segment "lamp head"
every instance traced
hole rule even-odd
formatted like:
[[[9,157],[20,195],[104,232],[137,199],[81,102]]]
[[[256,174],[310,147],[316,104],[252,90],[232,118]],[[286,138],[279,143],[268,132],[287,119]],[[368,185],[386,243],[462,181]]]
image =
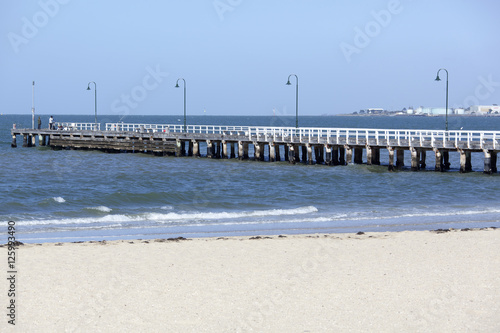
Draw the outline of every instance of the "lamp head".
[[[178,85],[178,81],[175,86],[175,88],[179,88],[181,86]]]
[[[291,83],[289,79],[286,84],[287,85],[291,85]]]
[[[86,90],[91,90],[89,84]]]
[[[435,80],[436,81],[441,81],[440,76],[439,78],[439,74],[438,74]]]

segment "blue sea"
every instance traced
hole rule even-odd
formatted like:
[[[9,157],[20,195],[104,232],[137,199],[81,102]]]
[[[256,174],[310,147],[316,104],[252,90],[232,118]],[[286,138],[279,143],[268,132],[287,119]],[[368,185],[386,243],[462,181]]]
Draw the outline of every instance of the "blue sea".
[[[18,137],[18,148],[11,148],[10,130],[14,123],[20,128],[31,128],[31,115],[0,115],[0,242],[7,242],[7,221],[16,221],[16,239],[25,243],[64,242],[98,240],[212,237],[244,235],[261,235],[419,230],[454,228],[500,227],[500,176],[483,174],[483,155],[473,152],[473,173],[459,174],[459,154],[450,153],[451,170],[443,173],[434,172],[434,154],[427,153],[427,170],[413,172],[408,169],[391,173],[387,170],[388,152],[381,150],[381,166],[354,165],[338,166],[291,164],[287,162],[270,162],[226,160],[186,157],[162,157],[143,154],[109,154],[97,151],[69,150],[52,150],[47,147],[22,148],[22,138]],[[444,129],[444,117],[374,116],[318,116],[299,118],[300,127],[323,127],[401,129]],[[187,124],[259,126],[295,126],[295,117],[190,116]],[[500,117],[456,117],[449,117],[449,129],[480,130],[500,130]],[[115,116],[100,116],[101,127],[106,122],[116,122],[152,124],[180,124],[182,116]],[[94,122],[94,115],[57,115],[55,120],[62,122]],[[49,115],[41,115],[46,127]],[[410,165],[410,156],[406,151],[406,166]],[[201,147],[202,155],[207,152]]]

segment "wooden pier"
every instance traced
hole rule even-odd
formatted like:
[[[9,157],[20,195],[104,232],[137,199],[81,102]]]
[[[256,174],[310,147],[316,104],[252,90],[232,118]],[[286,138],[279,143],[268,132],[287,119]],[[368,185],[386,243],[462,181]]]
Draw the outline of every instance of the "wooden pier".
[[[287,161],[291,163],[297,163],[335,165],[362,164],[364,156],[367,165],[380,165],[381,150],[388,151],[388,170],[403,169],[404,165],[405,151],[411,154],[411,170],[415,171],[427,168],[427,154],[434,154],[434,171],[444,171],[450,168],[449,153],[460,153],[460,172],[472,172],[471,153],[481,153],[484,157],[484,173],[497,173],[497,155],[500,150],[500,131],[458,131],[371,129],[316,128],[266,127],[189,125],[184,132],[184,126],[176,125],[107,123],[102,131],[99,125],[84,123],[56,123],[55,129],[11,129],[12,147],[17,147],[17,136],[23,136],[23,148],[36,146],[37,137],[39,146],[49,146],[53,149],[87,149],[100,150],[111,153],[116,152],[146,153],[156,155],[191,156],[202,157],[202,147],[206,149],[206,158],[230,158],[247,159],[252,158],[259,161]]]

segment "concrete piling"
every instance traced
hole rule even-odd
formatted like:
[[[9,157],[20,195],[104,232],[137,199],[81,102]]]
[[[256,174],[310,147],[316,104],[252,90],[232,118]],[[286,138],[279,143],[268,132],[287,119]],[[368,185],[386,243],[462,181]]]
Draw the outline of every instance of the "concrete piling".
[[[418,171],[419,169],[419,154],[418,150],[412,147],[410,150],[411,156],[411,170],[414,171]]]
[[[332,156],[332,147],[328,145],[325,145],[325,164],[330,166],[333,165]]]
[[[443,162],[443,157],[442,152],[438,149],[434,149],[435,153],[435,159],[436,157],[435,166],[435,171],[443,172],[445,170]]]
[[[225,159],[228,158],[229,158],[228,151],[228,143],[226,141],[222,141],[221,143],[222,147],[222,153],[221,158]]]
[[[261,159],[261,148],[260,144],[259,144],[256,142],[252,143],[254,144],[254,159],[258,161],[259,160]]]
[[[373,161],[372,158],[372,148],[370,146],[366,146],[366,153],[367,161],[367,165],[371,165]]]
[[[15,148],[17,147],[16,136],[17,135],[12,135],[12,140],[11,147]]]
[[[199,148],[199,144],[198,141],[194,140],[192,140],[192,146],[193,156],[198,157],[200,156]]]
[[[178,157],[182,156],[182,144],[181,140],[179,140],[177,139],[176,141],[175,156]]]
[[[207,150],[207,158],[213,158],[213,142],[210,140],[206,140]]]
[[[294,164],[295,164],[297,160],[296,159],[296,150],[295,150],[297,147],[293,145],[290,145],[288,148],[289,153],[288,155],[289,163]]]
[[[313,163],[313,148],[310,144],[306,144],[308,145],[303,146],[303,162],[307,164],[312,165]],[[307,154],[307,161],[304,157],[304,148],[306,148]]]
[[[270,143],[269,146],[269,161],[271,162],[275,162],[276,160],[276,149],[274,143]]]
[[[352,164],[353,154],[352,147],[348,146],[346,146],[342,149],[345,150],[345,160],[344,164]],[[344,156],[344,154],[341,155]]]
[[[484,171],[482,171],[486,174],[492,174],[493,172],[491,157],[491,152],[488,150],[484,150]]]
[[[391,147],[387,147],[387,148],[389,155],[389,160],[388,171],[394,171],[394,149]]]
[[[471,155],[470,151],[459,150],[460,156],[460,173],[464,173],[471,172],[472,170],[471,159]]]
[[[239,160],[243,160],[243,143],[242,141],[238,141],[238,158]]]

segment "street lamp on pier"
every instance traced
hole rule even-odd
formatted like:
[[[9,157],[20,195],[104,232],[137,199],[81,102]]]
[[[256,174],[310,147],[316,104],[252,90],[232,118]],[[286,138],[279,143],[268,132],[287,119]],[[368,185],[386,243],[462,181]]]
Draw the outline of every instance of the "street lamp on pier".
[[[184,93],[184,130],[182,131],[186,132],[187,131],[186,114],[186,83],[185,79],[181,78],[177,79],[177,80],[175,88],[179,88],[179,80],[181,80],[183,81]]]
[[[96,83],[93,81],[92,81],[88,83],[88,85],[87,90],[91,90],[90,85],[92,83],[94,84],[95,98],[95,130],[97,130],[97,92]]]
[[[448,72],[446,69],[442,68],[438,70],[437,75],[435,80],[438,81],[440,81],[439,73],[442,69],[443,70],[445,71],[447,76],[446,81],[446,114],[445,123],[445,127],[446,135],[448,132]]]
[[[290,78],[290,77],[295,76],[296,80],[296,128],[298,128],[298,95],[299,83],[298,76],[294,74],[290,74],[287,81],[286,85],[291,85]]]

